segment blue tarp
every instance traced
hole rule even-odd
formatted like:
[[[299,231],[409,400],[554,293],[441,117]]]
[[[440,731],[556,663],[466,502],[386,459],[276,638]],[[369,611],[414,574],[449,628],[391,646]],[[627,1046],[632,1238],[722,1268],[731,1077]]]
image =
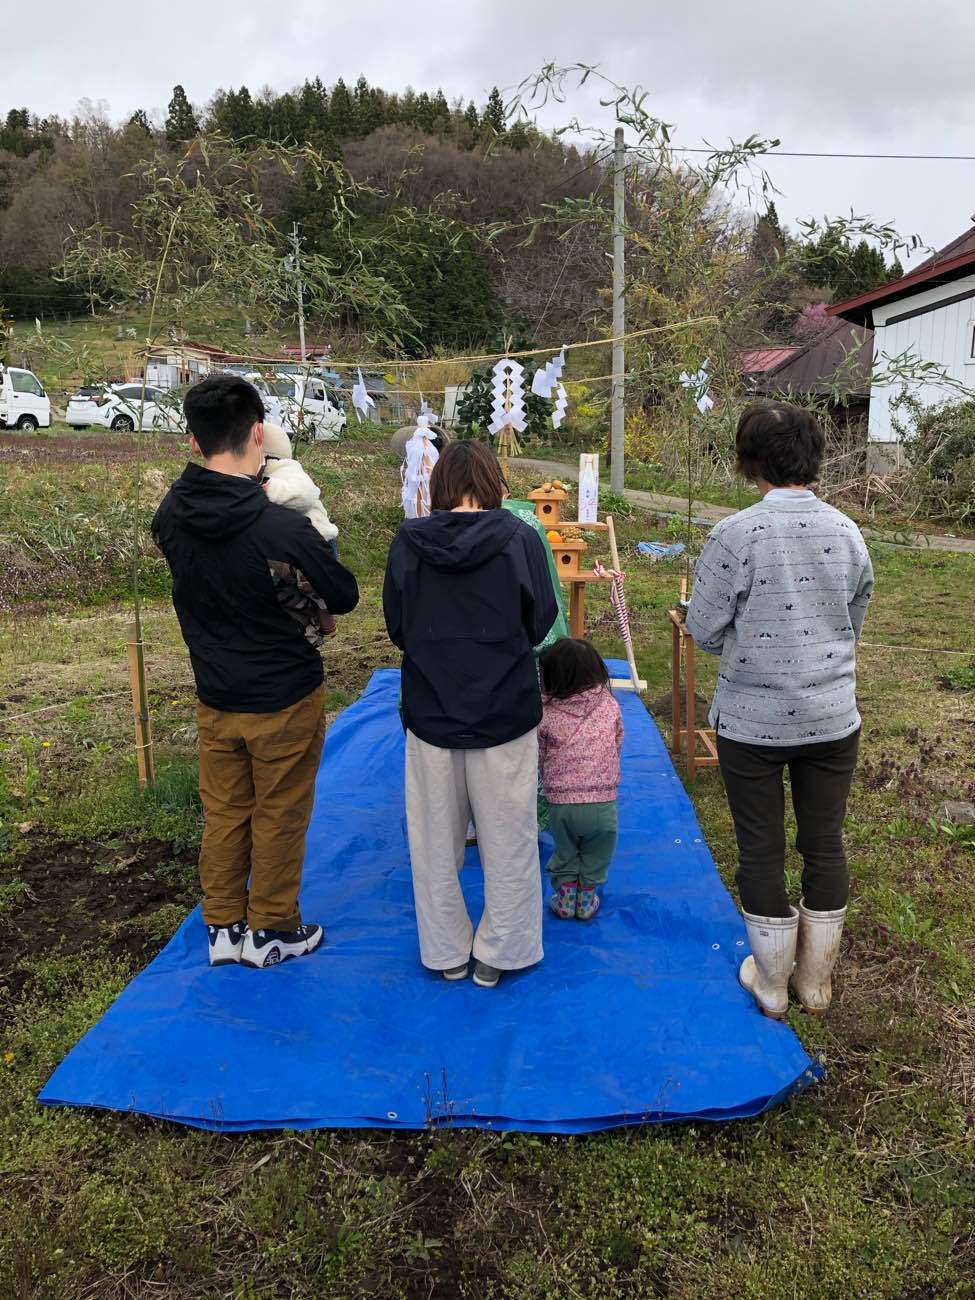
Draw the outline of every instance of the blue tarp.
[[[735,978],[746,949],[743,925],[718,875],[690,804],[656,728],[639,698],[621,692],[626,728],[618,849],[599,916],[589,924],[560,921],[545,911],[545,962],[488,990],[443,980],[419,966],[402,793],[403,738],[397,715],[398,671],[379,670],[358,702],[339,717],[328,734],[310,835],[302,899],[305,916],[327,923],[326,945],[315,954],[266,971],[206,966],[206,934],[197,910],[60,1065],[41,1094],[41,1102],[134,1111],[207,1129],[347,1127],[420,1128],[433,1123],[559,1133],[583,1132],[635,1123],[753,1116],[803,1087],[820,1073],[788,1026],[763,1018]],[[470,849],[462,878],[470,906],[476,915],[482,892],[476,849]]]

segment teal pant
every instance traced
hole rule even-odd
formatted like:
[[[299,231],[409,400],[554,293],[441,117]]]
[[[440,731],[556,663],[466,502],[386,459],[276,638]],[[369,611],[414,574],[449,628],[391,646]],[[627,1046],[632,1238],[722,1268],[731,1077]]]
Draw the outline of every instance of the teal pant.
[[[598,803],[549,805],[550,828],[555,848],[547,868],[556,886],[573,880],[589,887],[605,883],[617,840],[618,822],[616,801]]]

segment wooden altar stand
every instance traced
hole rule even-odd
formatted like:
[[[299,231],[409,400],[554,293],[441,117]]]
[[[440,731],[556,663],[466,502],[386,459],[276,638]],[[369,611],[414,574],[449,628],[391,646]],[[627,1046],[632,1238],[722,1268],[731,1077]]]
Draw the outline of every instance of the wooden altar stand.
[[[685,759],[688,780],[695,780],[698,768],[718,766],[718,760],[714,729],[697,727],[695,676],[695,643],[685,624],[685,607],[681,605],[668,611],[668,617],[672,627],[672,754]],[[681,656],[684,660],[684,699],[682,710],[681,689]],[[684,578],[681,584],[681,600],[686,602],[687,582]]]

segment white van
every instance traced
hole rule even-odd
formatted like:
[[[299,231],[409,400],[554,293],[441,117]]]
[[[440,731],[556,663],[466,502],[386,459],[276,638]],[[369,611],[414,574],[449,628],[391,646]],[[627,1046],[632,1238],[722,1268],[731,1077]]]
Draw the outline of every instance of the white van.
[[[28,369],[0,366],[0,427],[15,428],[25,431],[34,431],[40,427],[49,428],[51,424],[51,406],[50,401],[36,376]]]
[[[319,376],[281,372],[277,373],[265,379],[255,374],[246,376],[260,390],[269,418],[274,419],[280,411],[280,422],[289,434],[309,441],[336,440],[346,430],[347,415],[330,394],[323,380]]]

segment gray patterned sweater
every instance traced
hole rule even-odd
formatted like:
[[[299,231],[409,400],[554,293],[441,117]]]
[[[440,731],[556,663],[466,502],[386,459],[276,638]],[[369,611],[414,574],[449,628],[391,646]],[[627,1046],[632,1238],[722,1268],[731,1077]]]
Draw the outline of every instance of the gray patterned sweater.
[[[828,742],[850,734],[861,724],[855,697],[855,643],[859,639],[874,580],[868,551],[856,523],[806,490],[774,488],[759,503],[716,524],[699,558],[686,627],[701,650],[721,655],[719,677],[709,720],[721,736],[740,742],[776,746]]]

